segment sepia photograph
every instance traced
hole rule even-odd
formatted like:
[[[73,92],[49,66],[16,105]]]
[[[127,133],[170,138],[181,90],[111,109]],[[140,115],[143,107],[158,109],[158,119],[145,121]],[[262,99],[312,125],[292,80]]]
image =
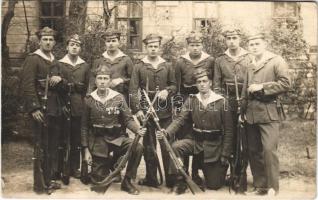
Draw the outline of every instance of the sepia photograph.
[[[317,62],[318,44],[317,1],[178,1],[94,0],[1,0],[1,199],[170,199],[275,199],[294,200],[315,199],[317,190],[316,174],[317,170]]]

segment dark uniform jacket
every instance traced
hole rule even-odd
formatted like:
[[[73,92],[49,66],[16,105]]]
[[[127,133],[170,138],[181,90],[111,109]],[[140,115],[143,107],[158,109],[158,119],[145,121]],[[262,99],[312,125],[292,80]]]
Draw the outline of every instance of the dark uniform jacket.
[[[132,113],[137,113],[139,110],[146,109],[142,104],[139,104],[145,100],[139,101],[138,94],[138,89],[143,89],[147,90],[147,84],[148,86],[149,96],[152,101],[152,97],[153,98],[157,88],[160,91],[166,89],[168,90],[169,94],[167,101],[163,102],[155,102],[154,107],[158,111],[157,113],[159,118],[166,118],[171,117],[171,101],[170,97],[176,92],[176,83],[174,71],[171,65],[159,56],[159,64],[156,70],[145,56],[140,63],[135,66],[131,77],[129,93],[130,95]]]
[[[197,68],[203,68],[207,70],[211,75],[212,78],[213,76],[214,58],[207,54],[203,52],[202,53],[201,58],[197,64],[194,64],[190,58],[189,53],[186,54],[181,56],[176,63],[175,72],[177,82],[178,92],[180,92],[184,94],[185,87],[191,87],[191,86],[195,87],[195,82],[194,73]]]
[[[40,109],[43,105],[43,99],[45,91],[46,79],[48,73],[50,76],[55,75],[59,75],[59,69],[58,64],[51,53],[51,59],[44,54],[39,48],[38,50],[33,53],[29,54],[24,61],[23,66],[21,81],[21,88],[25,102],[25,108],[28,113],[31,113],[36,110]],[[60,100],[58,95],[58,91],[60,87],[60,84],[53,87],[49,87],[47,105],[47,114],[53,116],[59,116],[62,114]]]
[[[111,60],[106,50],[102,55],[102,57],[94,61],[91,70],[92,72],[95,70],[102,64],[104,64],[110,67],[112,79],[121,78],[125,81],[122,83],[113,88],[110,88],[121,93],[125,95],[128,95],[129,82],[133,68],[133,63],[130,57],[120,51],[119,53],[114,60]],[[95,78],[93,74],[93,73],[92,74],[89,83],[88,94],[89,94],[94,90],[96,89],[95,82]]]
[[[281,56],[276,55],[270,52],[266,52],[260,62],[256,63],[253,61],[249,67],[244,84],[242,96],[244,100],[243,109],[242,111],[246,113],[247,122],[251,124],[256,123],[268,123],[277,121],[280,119],[278,114],[277,105],[277,95],[278,95],[284,92],[287,92],[290,86],[290,81],[288,69],[288,65]],[[252,95],[248,93],[247,88],[252,84],[263,84],[263,89],[264,90]]]
[[[237,80],[239,87],[239,94],[241,94],[242,87],[247,69],[251,62],[251,57],[248,53],[248,52],[241,48],[240,53],[236,58],[234,58],[230,55],[229,50],[228,50],[221,55],[217,58],[215,60],[214,71],[213,84],[213,88],[214,92],[219,93],[220,93],[226,96],[234,97],[236,96],[235,92],[234,77],[235,74],[237,76]]]
[[[126,127],[136,133],[139,129],[139,127],[135,122],[128,107],[123,95],[113,90],[108,89],[108,93],[107,97],[103,103],[97,94],[97,90],[93,91],[90,95],[85,98],[85,106],[83,107],[84,111],[82,118],[81,137],[81,142],[83,147],[88,147],[91,153],[96,156],[108,158],[108,143],[110,143],[117,146],[121,145],[125,136],[125,130],[122,129],[122,127]]]
[[[195,135],[198,134],[195,130],[199,130],[214,131],[206,134],[222,134],[221,136],[213,139],[206,139],[202,141],[197,140],[195,147],[195,153],[198,153],[203,150],[204,152],[204,162],[214,162],[218,160],[222,156],[229,157],[231,153],[232,149],[232,132],[233,128],[232,124],[232,120],[230,112],[227,108],[227,103],[226,99],[219,95],[211,91],[211,95],[206,107],[205,108],[201,102],[201,98],[199,93],[195,95],[191,95],[186,101],[181,110],[180,114],[173,121],[166,130],[169,135],[175,134],[186,122],[190,120],[193,125],[192,137],[194,140],[197,136]]]
[[[84,101],[84,97],[86,94],[88,84],[89,80],[89,67],[87,63],[79,57],[78,58],[77,63],[73,64],[70,60],[68,56],[66,55],[65,57],[60,60],[59,61],[60,69],[63,79],[63,80],[65,91],[63,95],[67,95],[68,92],[71,92],[71,100],[70,98],[71,106],[71,112],[72,116],[81,116],[81,115],[83,111]],[[72,84],[71,89],[69,85],[69,84]]]

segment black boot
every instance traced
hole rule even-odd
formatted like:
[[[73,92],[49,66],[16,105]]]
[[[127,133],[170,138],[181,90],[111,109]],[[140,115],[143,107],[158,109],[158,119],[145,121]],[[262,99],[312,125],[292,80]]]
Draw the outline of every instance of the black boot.
[[[178,177],[177,180],[176,185],[173,187],[172,192],[178,195],[183,194],[186,192],[187,186],[185,182],[185,181],[182,176],[180,177]]]
[[[203,180],[200,176],[199,174],[192,174],[192,180],[199,186],[202,191],[205,191],[204,181]]]
[[[138,185],[146,186],[151,187],[158,188],[159,186],[159,185],[158,181],[152,180],[147,179],[149,178],[143,178],[145,179],[141,179],[138,181]]]
[[[139,191],[131,182],[131,178],[130,178],[126,176],[125,176],[122,182],[121,186],[121,190],[128,192],[130,194],[135,195],[139,195],[140,192]]]

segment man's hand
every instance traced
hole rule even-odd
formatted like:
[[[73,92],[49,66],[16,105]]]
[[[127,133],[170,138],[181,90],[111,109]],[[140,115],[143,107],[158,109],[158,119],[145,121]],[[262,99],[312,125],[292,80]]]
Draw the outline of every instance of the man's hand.
[[[156,137],[158,140],[162,140],[163,138],[163,134],[165,134],[165,130],[163,129],[161,130],[157,130],[156,133]]]
[[[112,79],[111,82],[111,87],[115,87],[120,84],[125,82],[124,81],[122,78],[115,78],[117,79]]]
[[[135,114],[138,120],[141,122],[143,121],[145,117],[143,111],[141,110],[139,111]]]
[[[245,115],[240,114],[238,119],[240,123],[244,123],[246,120],[246,115],[244,114]]]
[[[139,136],[143,137],[146,133],[147,129],[145,128],[140,128],[137,133]]]
[[[52,76],[49,81],[50,86],[54,87],[52,86],[54,86],[62,80],[63,79],[59,76]]]
[[[229,164],[228,158],[224,156],[221,156],[220,161],[222,166],[228,166]]]
[[[62,112],[66,118],[70,117],[70,110],[65,106],[62,107]]]
[[[169,92],[165,89],[163,90],[161,90],[158,94],[159,101],[160,100],[166,100],[168,96]]]
[[[90,152],[88,148],[86,147],[84,151],[86,152],[84,152],[85,156],[84,154],[84,161],[85,159],[90,166],[92,163],[92,157]]]
[[[44,117],[43,113],[39,110],[35,110],[37,111],[32,112],[32,117],[37,121],[41,123],[44,121]]]
[[[263,84],[251,84],[248,88],[248,92],[251,93],[255,93],[253,92],[259,91],[263,89]]]

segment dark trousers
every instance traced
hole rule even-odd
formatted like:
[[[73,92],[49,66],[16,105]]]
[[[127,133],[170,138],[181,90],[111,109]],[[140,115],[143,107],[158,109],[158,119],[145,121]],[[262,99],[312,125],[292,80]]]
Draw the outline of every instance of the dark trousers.
[[[279,131],[279,123],[268,123],[264,124],[247,124],[247,137],[249,160],[251,169],[253,177],[253,183],[255,187],[267,189],[272,188],[276,191],[280,190],[279,189],[279,162],[277,154],[278,143]]]
[[[153,182],[158,182],[157,174],[158,166],[159,163],[156,162],[155,153],[157,142],[155,132],[157,128],[154,122],[153,122],[151,118],[148,122],[147,128],[147,132],[143,139],[144,153],[144,158],[146,165],[146,179]],[[161,151],[165,176],[166,183],[167,185],[167,182],[171,181],[171,176],[170,178],[168,173],[169,165],[169,154],[163,142],[160,142]],[[160,124],[162,128],[166,128],[171,122],[171,118],[163,118],[165,119],[160,119]]]
[[[109,173],[110,172],[111,162],[110,158],[106,158],[92,155],[93,164],[92,165],[92,176],[96,181],[100,181],[106,177]],[[140,163],[143,151],[143,147],[142,145],[138,143],[135,150],[132,153],[128,161],[128,164],[126,170],[126,176],[132,179],[135,179],[137,174],[137,170]],[[123,156],[127,151],[129,147],[132,143],[133,139],[127,137],[126,139],[125,137],[121,145],[122,146],[116,146],[112,144],[108,144],[109,146],[108,145],[109,153],[113,151],[115,156],[116,155]]]
[[[203,151],[198,154],[195,155],[199,158],[201,158],[200,163],[202,164],[203,172],[205,179],[206,188],[215,190],[218,189],[224,185],[225,181],[226,171],[227,167],[222,166],[220,161],[219,160],[215,162],[204,163],[203,158],[204,151],[203,153]],[[189,139],[182,139],[184,140],[180,140],[173,142],[172,147],[177,157],[183,160],[184,156],[187,156],[194,155],[195,144],[195,140]],[[177,169],[171,163],[170,168],[170,173],[174,175],[177,175]]]
[[[48,133],[47,135],[43,134],[43,128],[42,124],[35,121],[34,122],[33,126],[34,130],[34,134],[38,134],[42,135],[41,138],[41,147],[43,151],[44,156],[42,157],[45,159],[42,163],[43,174],[46,185],[49,185],[55,173],[58,172],[58,153],[59,139],[61,131],[61,117],[59,116],[48,116],[47,119],[47,125]],[[34,182],[34,186],[38,184]]]

